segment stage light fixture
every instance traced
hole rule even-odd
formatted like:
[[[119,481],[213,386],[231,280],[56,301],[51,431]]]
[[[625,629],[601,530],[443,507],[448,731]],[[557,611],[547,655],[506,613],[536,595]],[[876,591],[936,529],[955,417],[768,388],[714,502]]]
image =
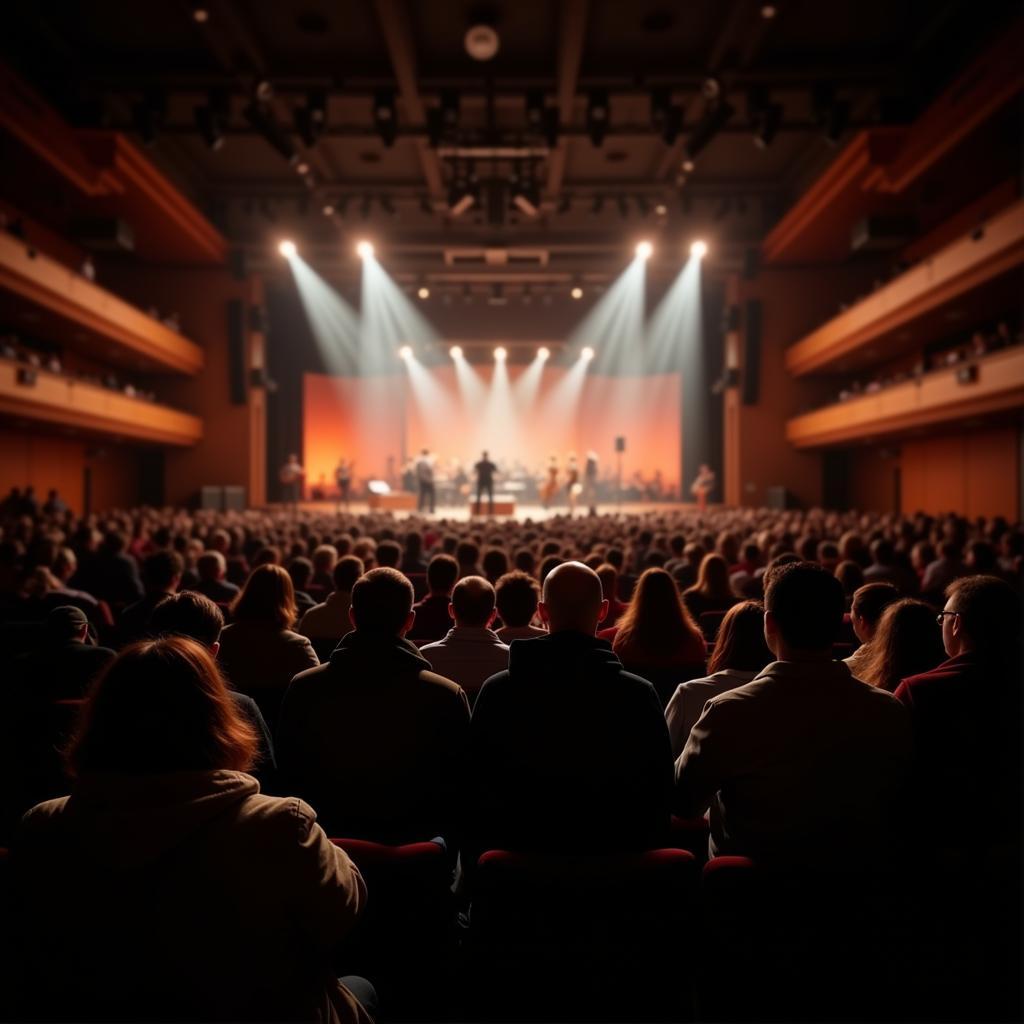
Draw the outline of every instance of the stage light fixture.
[[[327,118],[327,93],[322,90],[311,90],[307,95],[307,100],[305,106],[296,108],[294,112],[294,121],[296,130],[307,148],[313,148],[317,143],[326,126]]]
[[[450,348],[449,353],[452,359],[455,360],[462,359],[463,353],[461,346],[455,345]]]
[[[500,346],[494,349],[494,356],[495,360],[500,362],[505,360],[507,356],[507,352],[505,348]]]
[[[198,131],[204,142],[211,151],[216,151],[220,149],[225,141],[224,137],[220,105],[212,96],[207,104],[196,106],[193,111]]]
[[[428,287],[424,285],[419,288],[417,294],[420,299],[424,300],[428,299],[430,295],[430,291]]]
[[[593,348],[589,346],[585,346],[581,351],[580,356],[581,359],[587,362],[591,361],[594,357],[595,353]]]
[[[360,240],[356,245],[355,250],[358,256],[362,259],[367,259],[373,257],[374,253],[374,247],[371,241],[365,240]]]
[[[398,354],[403,361],[409,361],[412,357],[413,352],[411,347],[407,345],[399,347]]]
[[[782,122],[783,109],[780,103],[769,103],[754,116],[754,144],[761,149],[767,149],[772,144]]]
[[[706,242],[699,239],[693,242],[690,247],[690,254],[698,259],[704,257],[708,250]]]
[[[322,208],[322,212],[324,216],[329,217],[333,216],[335,209],[334,205],[329,200],[323,204]]]
[[[735,112],[735,108],[725,99],[709,100],[704,114],[694,128],[685,144],[685,153],[688,162],[692,163],[700,152],[704,149],[728,122]],[[684,162],[684,170],[690,171]]]
[[[537,356],[540,360],[544,361],[548,359],[550,355],[550,351],[547,347],[541,346],[537,352]]]
[[[638,243],[635,250],[636,256],[642,260],[646,260],[650,258],[653,252],[653,245],[648,241],[645,240]]]
[[[658,202],[654,209],[655,214],[660,217],[666,216],[668,212],[668,206],[663,202]]]
[[[209,19],[209,10],[203,5],[195,4],[192,8],[192,16],[195,21],[200,24],[205,24]]]
[[[290,137],[277,122],[272,112],[265,104],[274,93],[268,82],[262,82],[256,89],[257,99],[247,104],[243,111],[243,115],[247,121],[265,140],[277,152],[292,165],[298,163],[299,157]],[[269,91],[262,89],[265,85]],[[265,94],[267,99],[262,98]]]
[[[583,288],[577,285],[571,289],[570,294],[574,300],[578,300],[582,299],[583,295]]]
[[[397,116],[394,91],[390,89],[381,89],[376,91],[374,98],[373,111],[373,117],[376,130],[384,146],[390,148],[395,142],[397,135]]]
[[[776,17],[778,11],[776,5],[772,4],[763,4],[761,8],[761,16],[766,20],[770,20]]]
[[[294,242],[290,240],[282,240],[279,244],[278,249],[281,255],[288,259],[293,258],[297,253],[297,248]]]
[[[155,89],[147,92],[142,101],[133,108],[133,120],[135,129],[147,146],[154,143],[162,128],[166,119],[167,105],[166,95]]]
[[[596,148],[602,145],[609,126],[610,118],[609,97],[606,89],[592,89],[589,94],[586,115],[586,129],[591,142]]]

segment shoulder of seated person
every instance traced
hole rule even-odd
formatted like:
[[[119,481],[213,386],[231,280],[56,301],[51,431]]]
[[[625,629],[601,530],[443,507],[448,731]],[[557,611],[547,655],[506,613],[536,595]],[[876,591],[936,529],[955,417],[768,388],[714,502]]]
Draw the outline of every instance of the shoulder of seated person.
[[[279,797],[261,793],[254,793],[239,804],[239,818],[258,826],[265,826],[279,830],[286,838],[291,831],[300,839],[307,835],[316,821],[316,812],[309,804],[297,797]]]

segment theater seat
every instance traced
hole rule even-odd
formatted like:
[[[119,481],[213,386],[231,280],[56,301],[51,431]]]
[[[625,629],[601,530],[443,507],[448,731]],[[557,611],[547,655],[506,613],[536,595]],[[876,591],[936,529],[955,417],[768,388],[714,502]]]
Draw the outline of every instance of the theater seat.
[[[686,850],[662,849],[631,855],[557,855],[490,850],[478,859],[469,921],[468,944],[473,1016],[490,1018],[642,1020],[689,1014],[692,999],[691,942],[697,934],[693,915],[698,863]]]
[[[673,815],[671,819],[670,832],[671,844],[673,848],[689,851],[700,865],[707,860],[710,827],[708,820],[702,817],[694,818],[681,818]]]
[[[367,886],[367,908],[343,952],[338,968],[344,972],[371,978],[391,1017],[445,1012],[442,1002],[454,984],[456,931],[451,858],[441,842],[422,842],[393,846],[357,839],[335,838],[331,842],[345,850],[361,872]]]

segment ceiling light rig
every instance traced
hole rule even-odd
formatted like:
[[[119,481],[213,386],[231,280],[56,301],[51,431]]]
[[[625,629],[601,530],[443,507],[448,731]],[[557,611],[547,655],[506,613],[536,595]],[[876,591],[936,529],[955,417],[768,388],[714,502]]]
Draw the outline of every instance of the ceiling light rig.
[[[604,89],[592,89],[588,95],[588,102],[586,114],[586,129],[591,142],[596,147],[601,147],[610,125],[610,109],[608,92]]]
[[[304,106],[296,108],[294,112],[294,118],[296,130],[306,147],[311,149],[317,144],[327,125],[327,93],[322,90],[310,90]]]
[[[378,89],[374,95],[373,112],[373,118],[375,129],[384,146],[388,148],[394,145],[397,135],[397,114],[394,91],[390,89]]]

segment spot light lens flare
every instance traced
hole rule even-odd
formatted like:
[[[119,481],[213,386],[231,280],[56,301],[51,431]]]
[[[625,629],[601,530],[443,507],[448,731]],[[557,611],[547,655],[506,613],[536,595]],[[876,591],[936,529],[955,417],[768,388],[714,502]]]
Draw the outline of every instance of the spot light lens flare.
[[[642,260],[646,260],[650,258],[653,252],[653,245],[648,241],[642,241],[637,244],[635,251],[636,256]]]
[[[420,299],[425,300],[429,298],[430,294],[429,288],[425,286],[421,286],[418,290],[417,294]]]
[[[293,258],[297,253],[297,248],[294,242],[290,240],[284,240],[279,243],[278,248],[281,255],[287,259]]]
[[[399,357],[404,361],[409,361],[412,357],[413,354],[411,346],[406,345],[399,348],[398,353]]]
[[[583,296],[583,289],[579,286],[575,286],[571,289],[570,296],[575,300],[580,300]]]
[[[593,348],[589,346],[585,346],[581,351],[580,355],[581,359],[587,362],[591,361],[594,357],[595,353]]]
[[[550,355],[550,352],[548,348],[543,346],[538,349],[537,354],[538,358],[543,361],[548,359]]]
[[[505,348],[499,345],[494,351],[494,357],[496,361],[504,361],[507,356],[507,352]]]
[[[690,255],[699,258],[703,257],[707,254],[708,248],[706,242],[698,239],[693,242],[690,247]]]
[[[375,251],[372,242],[365,240],[360,240],[356,246],[356,253],[361,259],[365,259],[373,257]]]
[[[450,348],[449,353],[452,359],[455,360],[461,359],[463,355],[463,351],[461,346],[455,345]]]

